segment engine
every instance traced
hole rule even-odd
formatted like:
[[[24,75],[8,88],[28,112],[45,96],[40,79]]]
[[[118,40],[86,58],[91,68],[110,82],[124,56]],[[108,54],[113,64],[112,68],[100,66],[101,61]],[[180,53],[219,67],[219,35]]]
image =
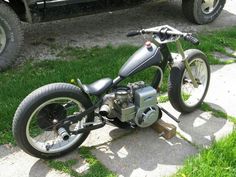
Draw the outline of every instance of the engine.
[[[100,114],[109,118],[118,118],[122,122],[134,122],[137,126],[142,127],[147,127],[151,125],[155,122],[160,118],[160,110],[157,105],[157,91],[150,86],[146,86],[144,82],[140,80],[140,82],[131,83],[126,87],[119,87],[113,92],[104,96],[103,103],[100,109]]]

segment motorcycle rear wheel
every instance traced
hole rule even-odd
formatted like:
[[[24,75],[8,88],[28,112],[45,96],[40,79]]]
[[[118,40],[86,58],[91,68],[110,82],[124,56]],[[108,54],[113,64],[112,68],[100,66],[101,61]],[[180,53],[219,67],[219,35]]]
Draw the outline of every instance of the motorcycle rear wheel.
[[[210,78],[210,67],[208,63],[207,58],[201,51],[195,49],[191,49],[186,51],[185,50],[185,54],[189,63],[193,76],[197,82],[198,86],[199,87],[195,88],[194,87],[186,69],[184,62],[179,62],[175,63],[171,70],[169,78],[168,87],[168,94],[170,102],[174,108],[178,111],[182,113],[188,113],[193,111],[197,109],[202,103],[206,95],[209,86]]]
[[[26,97],[19,106],[15,114],[13,121],[13,134],[18,145],[21,148],[27,153],[36,157],[46,159],[51,158],[58,157],[69,152],[73,150],[83,143],[89,134],[90,133],[83,133],[76,135],[72,135],[68,133],[69,138],[65,140],[59,134],[59,128],[63,127],[63,125],[60,125],[60,121],[65,119],[69,116],[82,112],[86,109],[90,108],[92,104],[90,100],[79,88],[71,84],[59,83],[52,84],[46,85],[36,90]],[[94,114],[90,113],[80,121],[70,126],[69,129],[81,128],[85,122],[94,122]]]

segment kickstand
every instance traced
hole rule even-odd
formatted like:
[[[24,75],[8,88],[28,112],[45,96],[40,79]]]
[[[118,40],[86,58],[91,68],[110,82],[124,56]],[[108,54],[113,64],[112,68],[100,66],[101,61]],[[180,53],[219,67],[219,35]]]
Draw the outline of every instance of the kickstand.
[[[165,109],[162,107],[158,105],[159,108],[172,119],[176,122],[179,123],[180,123],[180,121],[170,113]]]

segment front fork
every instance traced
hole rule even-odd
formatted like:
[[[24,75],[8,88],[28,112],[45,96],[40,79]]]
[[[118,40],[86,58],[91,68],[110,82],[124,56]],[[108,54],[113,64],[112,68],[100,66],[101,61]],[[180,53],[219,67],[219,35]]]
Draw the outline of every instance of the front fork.
[[[180,41],[178,39],[176,42],[176,46],[179,54],[181,55],[182,59],[183,63],[184,62],[186,69],[193,84],[194,88],[197,88],[198,86],[198,85],[193,75],[188,61],[186,57]]]

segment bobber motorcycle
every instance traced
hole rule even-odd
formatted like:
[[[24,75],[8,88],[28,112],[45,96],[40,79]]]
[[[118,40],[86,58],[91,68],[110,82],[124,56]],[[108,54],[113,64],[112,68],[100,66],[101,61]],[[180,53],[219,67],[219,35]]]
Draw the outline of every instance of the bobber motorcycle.
[[[152,35],[152,42],[148,41],[130,57],[120,70],[118,76],[114,79],[108,78],[104,78],[87,85],[78,80],[76,85],[65,83],[53,83],[39,88],[28,95],[19,106],[15,114],[13,122],[13,133],[18,145],[27,153],[40,158],[48,158],[57,157],[71,151],[82,144],[91,131],[103,127],[108,121],[121,128],[149,127],[159,119],[164,111],[168,116],[178,122],[180,121],[157,103],[158,91],[161,85],[163,78],[163,74],[167,67],[171,68],[168,83],[168,94],[170,102],[175,109],[183,113],[192,112],[201,105],[208,89],[210,78],[210,70],[207,58],[204,53],[196,49],[192,49],[184,51],[180,42],[180,37],[196,45],[200,42],[189,33],[184,33],[167,25],[129,32],[128,37],[139,35]],[[120,85],[121,81],[150,67],[154,67],[157,70],[151,85],[149,85],[141,81],[130,83],[126,86]],[[167,44],[175,41],[181,61],[172,57]],[[96,101],[92,101],[91,97],[96,97]]]

